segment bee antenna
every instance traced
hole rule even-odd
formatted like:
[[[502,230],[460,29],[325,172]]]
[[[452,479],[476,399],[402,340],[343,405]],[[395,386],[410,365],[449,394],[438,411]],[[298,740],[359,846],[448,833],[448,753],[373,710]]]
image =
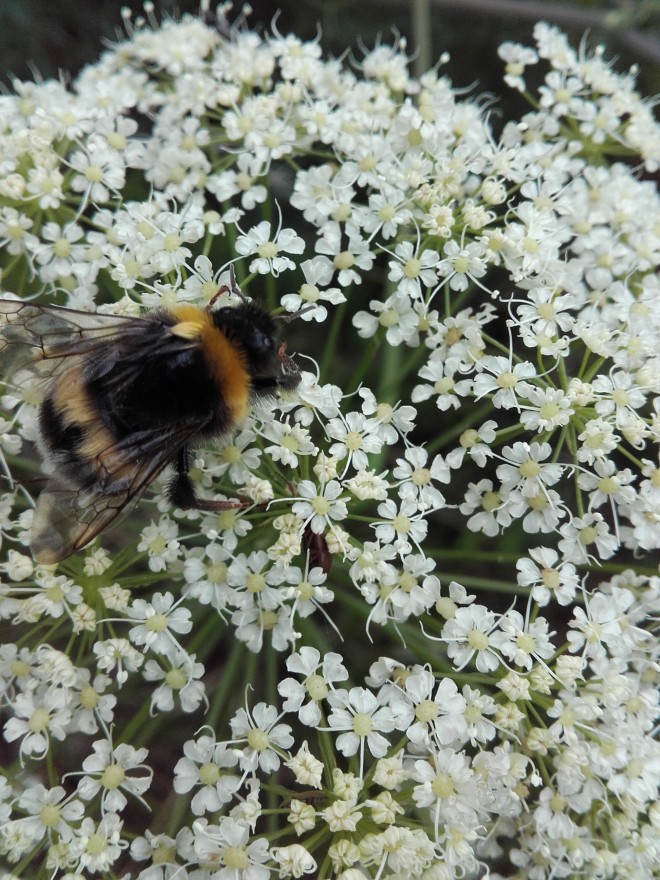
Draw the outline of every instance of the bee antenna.
[[[242,291],[236,282],[235,272],[233,262],[229,268],[229,284],[230,290],[232,294],[238,297],[246,303],[248,299],[242,292]]]
[[[299,318],[304,314],[314,310],[317,306],[314,304],[308,304],[294,312],[276,316],[276,320],[280,323],[288,324]]]
[[[214,305],[220,296],[226,293],[230,293],[238,297],[241,301],[245,303],[249,302],[249,298],[245,296],[236,282],[235,272],[233,264],[232,262],[229,267],[229,284],[225,284],[220,287],[207,306],[207,310],[211,311]]]

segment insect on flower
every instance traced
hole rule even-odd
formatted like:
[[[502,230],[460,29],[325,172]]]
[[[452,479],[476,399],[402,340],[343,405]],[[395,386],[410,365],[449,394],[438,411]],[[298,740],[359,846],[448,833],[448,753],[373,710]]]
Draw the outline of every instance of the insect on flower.
[[[297,388],[300,372],[277,338],[277,323],[290,319],[273,316],[241,294],[230,267],[230,287],[222,287],[206,309],[187,304],[153,310],[140,317],[106,315],[0,299],[0,374],[19,386],[29,371],[46,380],[45,394],[38,413],[39,447],[49,479],[38,499],[32,525],[31,550],[38,563],[56,563],[87,545],[123,512],[130,510],[153,480],[170,464],[176,470],[166,494],[177,507],[213,512],[236,506],[239,502],[198,499],[188,472],[191,448],[204,441],[228,435],[241,424],[254,400]],[[241,298],[237,306],[216,306],[219,295],[229,290]]]

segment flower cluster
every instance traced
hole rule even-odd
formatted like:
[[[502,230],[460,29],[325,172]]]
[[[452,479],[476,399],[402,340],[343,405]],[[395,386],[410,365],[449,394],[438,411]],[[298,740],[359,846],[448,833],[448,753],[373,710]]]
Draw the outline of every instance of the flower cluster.
[[[504,43],[505,82],[528,98],[534,109],[495,132],[482,101],[456,94],[439,66],[415,80],[402,45],[379,45],[351,63],[323,58],[318,42],[231,25],[219,17],[126,23],[128,34],[73,82],[18,82],[0,101],[0,252],[2,295],[130,316],[162,304],[211,302],[232,262],[244,291],[301,318],[291,329],[303,374],[299,390],[255,409],[235,436],[197,452],[191,472],[202,493],[251,501],[220,512],[174,511],[153,492],[112,536],[58,566],[35,565],[28,553],[31,514],[30,482],[10,482],[0,498],[0,617],[11,634],[0,647],[1,733],[13,758],[0,773],[0,857],[15,877],[225,880],[301,877],[447,880],[488,875],[545,880],[564,877],[651,878],[658,876],[657,646],[651,627],[660,610],[660,577],[651,560],[660,546],[660,199],[648,176],[660,164],[660,128],[629,74],[616,73],[597,52],[575,52],[557,29],[537,24],[534,48]],[[37,434],[39,387],[14,381],[2,396],[0,456],[5,473],[26,473]],[[527,94],[526,67],[548,67],[538,95]]]

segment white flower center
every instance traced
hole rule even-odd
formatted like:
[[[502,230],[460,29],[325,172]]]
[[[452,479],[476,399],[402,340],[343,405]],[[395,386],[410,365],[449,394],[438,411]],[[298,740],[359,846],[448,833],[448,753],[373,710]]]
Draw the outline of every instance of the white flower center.
[[[366,713],[357,713],[353,719],[353,727],[354,731],[358,736],[363,737],[368,735],[372,732],[373,724],[372,719],[370,715]]]
[[[278,249],[275,243],[269,241],[262,244],[258,246],[257,251],[258,254],[261,258],[269,260],[277,256],[278,252]]]
[[[267,733],[261,729],[257,728],[252,728],[247,735],[247,740],[248,744],[254,751],[261,752],[268,748],[269,744],[269,739]]]

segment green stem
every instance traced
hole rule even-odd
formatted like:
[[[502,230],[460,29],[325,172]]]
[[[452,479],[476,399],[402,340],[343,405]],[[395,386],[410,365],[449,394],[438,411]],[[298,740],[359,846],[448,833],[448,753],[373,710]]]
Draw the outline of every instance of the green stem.
[[[236,638],[232,644],[231,651],[225,662],[222,673],[213,685],[213,697],[204,722],[214,730],[220,727],[218,723],[221,717],[228,714],[229,702],[238,695],[239,701],[243,701],[245,686],[253,681],[258,655],[251,652]]]
[[[375,359],[375,355],[380,347],[380,341],[377,336],[370,338],[367,344],[360,362],[353,372],[350,381],[347,382],[346,395],[354,393],[361,384],[370,366]]]
[[[319,362],[319,373],[320,377],[325,377],[330,373],[333,362],[337,355],[337,341],[342,327],[347,305],[343,303],[333,310],[331,319],[323,346],[323,354]]]

